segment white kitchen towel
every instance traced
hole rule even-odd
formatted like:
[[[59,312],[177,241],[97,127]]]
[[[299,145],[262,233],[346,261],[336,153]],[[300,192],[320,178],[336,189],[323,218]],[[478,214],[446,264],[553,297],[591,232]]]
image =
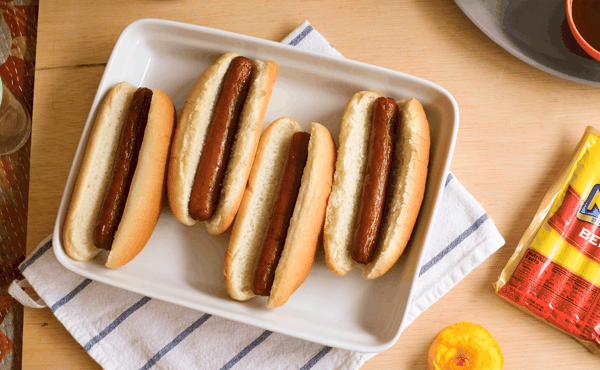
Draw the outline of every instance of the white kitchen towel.
[[[70,272],[60,265],[53,253],[51,237],[47,237],[19,267],[27,281],[13,282],[9,291],[17,300],[31,307],[40,307],[42,302],[34,301],[23,292],[22,287],[28,282],[59,320],[88,353],[105,369],[354,369],[358,369],[363,363],[374,355],[337,349],[305,341],[174,305],[102,284]],[[484,210],[450,173],[447,180],[433,235],[426,247],[426,261],[420,270],[416,296],[409,309],[409,319],[402,327],[407,325],[489,256],[504,244],[504,240]],[[283,41],[286,43],[341,55],[306,21]]]

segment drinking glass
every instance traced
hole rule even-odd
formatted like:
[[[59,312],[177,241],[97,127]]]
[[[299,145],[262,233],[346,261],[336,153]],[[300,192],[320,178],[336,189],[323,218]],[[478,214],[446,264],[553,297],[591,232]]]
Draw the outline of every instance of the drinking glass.
[[[0,90],[0,156],[7,155],[13,153],[23,146],[29,137],[31,130],[31,120],[28,112],[21,100],[17,97],[13,93],[0,78],[2,87]]]

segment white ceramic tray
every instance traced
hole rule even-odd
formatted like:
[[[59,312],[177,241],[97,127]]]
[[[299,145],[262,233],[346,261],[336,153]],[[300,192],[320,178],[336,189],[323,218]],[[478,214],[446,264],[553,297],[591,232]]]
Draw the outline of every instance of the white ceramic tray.
[[[428,238],[448,171],[458,128],[458,108],[452,96],[442,88],[430,82],[405,74],[358,62],[311,52],[278,43],[198,26],[167,21],[146,19],[134,22],[123,31],[114,48],[99,86],[81,138],[62,199],[53,235],[54,251],[60,263],[68,269],[85,277],[151,297],[230,319],[334,347],[366,352],[378,352],[389,348],[398,338],[424,246]],[[103,266],[99,258],[86,262],[77,262],[66,256],[62,246],[62,225],[99,102],[113,85],[124,80],[139,86],[161,89],[171,96],[179,112],[189,91],[201,73],[221,55],[229,51],[235,51],[252,59],[271,59],[279,65],[279,72],[265,120],[265,125],[282,116],[294,117],[307,129],[311,121],[320,122],[329,128],[336,139],[339,134],[339,126],[345,105],[353,93],[362,90],[371,90],[396,98],[415,97],[423,103],[430,123],[431,139],[430,169],[423,206],[409,248],[398,263],[384,276],[373,281],[365,281],[356,268],[343,279],[328,270],[321,250],[306,281],[282,308],[266,309],[266,298],[257,297],[247,302],[236,302],[227,296],[222,277],[222,265],[229,234],[214,238],[208,235],[202,223],[192,227],[185,226],[177,221],[166,204],[157,226],[145,249],[131,262],[122,268],[111,270]]]

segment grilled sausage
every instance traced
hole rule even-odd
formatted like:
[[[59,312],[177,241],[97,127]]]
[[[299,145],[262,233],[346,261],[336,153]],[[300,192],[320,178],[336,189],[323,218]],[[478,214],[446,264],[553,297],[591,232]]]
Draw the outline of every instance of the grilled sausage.
[[[275,274],[276,268],[282,253],[290,221],[296,202],[303,172],[307,159],[310,134],[303,132],[298,132],[293,135],[281,176],[280,185],[273,208],[265,238],[255,273],[253,287],[254,294],[258,295],[269,296]]]
[[[208,139],[199,162],[189,202],[189,211],[192,218],[201,221],[207,220],[212,216],[220,194],[222,178],[226,168],[238,124],[238,120],[248,89],[252,67],[252,63],[249,59],[240,56],[233,59],[224,79],[222,91],[218,100],[208,133]]]
[[[352,258],[357,262],[366,264],[372,261],[376,248],[378,232],[382,221],[386,195],[386,190],[390,172],[394,143],[394,130],[397,120],[397,114],[398,108],[396,103],[392,98],[379,97],[375,102],[372,110],[371,125],[367,155],[367,166],[361,194],[360,208],[355,228]]]
[[[107,186],[95,226],[93,235],[95,247],[110,250],[117,227],[122,217],[127,197],[138,161],[140,149],[148,119],[148,115],[152,99],[153,91],[146,88],[138,88],[134,94],[127,118],[121,131],[116,157],[112,169],[111,179]]]

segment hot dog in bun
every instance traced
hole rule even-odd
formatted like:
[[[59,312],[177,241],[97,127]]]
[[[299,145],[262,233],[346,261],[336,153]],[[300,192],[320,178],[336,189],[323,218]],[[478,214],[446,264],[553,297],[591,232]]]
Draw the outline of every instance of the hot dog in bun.
[[[430,142],[429,127],[422,105],[415,99],[407,99],[396,102],[390,98],[384,98],[373,92],[361,91],[352,96],[347,105],[342,120],[334,181],[328,206],[324,228],[324,246],[327,266],[335,273],[343,277],[355,266],[362,268],[364,278],[373,279],[382,275],[390,269],[401,255],[408,242],[422,203],[426,181]]]
[[[335,145],[329,130],[317,123],[312,123],[310,134],[303,132],[297,121],[289,118],[280,118],[269,125],[262,135],[242,203],[234,224],[224,263],[224,279],[228,293],[234,299],[244,301],[258,295],[269,295],[267,307],[278,307],[284,304],[295,290],[304,282],[314,261],[319,235],[322,229],[327,201],[331,188],[335,161]]]
[[[192,225],[199,221],[205,221],[208,232],[213,235],[223,234],[231,224],[239,207],[253,161],[263,125],[263,120],[277,74],[277,65],[271,61],[252,61],[235,53],[226,53],[201,75],[186,99],[175,133],[168,172],[168,196],[171,209],[178,220],[187,225]]]
[[[136,87],[128,82],[121,82],[111,89],[100,106],[87,146],[86,151],[73,192],[63,228],[63,243],[68,256],[80,261],[90,260],[103,249],[110,250],[106,264],[110,268],[120,267],[132,260],[143,248],[149,239],[159,218],[165,181],[165,173],[175,117],[175,108],[170,98],[162,91]]]

